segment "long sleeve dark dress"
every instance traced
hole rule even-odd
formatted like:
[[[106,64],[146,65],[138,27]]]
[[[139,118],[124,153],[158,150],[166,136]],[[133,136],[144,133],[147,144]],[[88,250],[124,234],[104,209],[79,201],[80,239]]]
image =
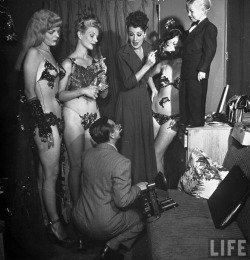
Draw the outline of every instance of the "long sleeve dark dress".
[[[147,56],[151,50],[151,45],[147,42],[145,40],[142,46],[144,53],[144,58],[142,62],[133,49],[128,43],[120,48],[117,54],[117,60],[120,77],[120,86],[121,90],[118,97],[116,108],[116,122],[122,124],[123,129],[120,147],[120,151],[123,155],[131,160],[132,164],[131,174],[132,180],[132,185],[142,181],[146,181],[150,183],[154,181],[154,177],[157,172],[154,145],[154,140],[151,101],[147,89],[147,78],[142,78],[138,83],[135,75],[142,67],[144,64]]]

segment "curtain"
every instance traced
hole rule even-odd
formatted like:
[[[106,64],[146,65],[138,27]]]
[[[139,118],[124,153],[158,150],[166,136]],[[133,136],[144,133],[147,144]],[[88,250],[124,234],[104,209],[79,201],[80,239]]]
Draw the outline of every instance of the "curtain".
[[[66,58],[74,49],[76,42],[74,26],[75,22],[78,18],[78,15],[85,11],[88,12],[93,12],[99,19],[102,25],[102,33],[96,50],[92,52],[92,56],[97,57],[101,55],[106,58],[105,62],[108,68],[107,74],[110,87],[111,97],[108,104],[100,108],[103,114],[110,118],[114,118],[116,101],[119,90],[117,78],[117,69],[115,57],[117,51],[120,46],[126,43],[127,39],[125,20],[129,13],[138,10],[145,12],[148,16],[149,20],[149,26],[147,35],[154,31],[158,31],[158,25],[156,11],[156,6],[157,0],[44,0],[44,8],[48,9],[55,12],[63,18],[63,27],[62,38],[60,43],[55,50],[54,55],[59,60]]]
[[[250,10],[250,0],[228,0],[228,40],[228,54],[227,77],[227,81],[229,85],[228,99],[234,95],[239,95],[246,94],[250,99],[250,32],[250,18],[249,14]]]

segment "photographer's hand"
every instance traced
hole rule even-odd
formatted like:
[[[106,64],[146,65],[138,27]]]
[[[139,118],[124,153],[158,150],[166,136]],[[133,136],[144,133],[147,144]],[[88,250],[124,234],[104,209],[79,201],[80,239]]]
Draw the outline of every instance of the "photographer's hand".
[[[139,182],[141,183],[137,183],[136,186],[137,186],[141,189],[139,190],[145,190],[147,187],[148,182]]]

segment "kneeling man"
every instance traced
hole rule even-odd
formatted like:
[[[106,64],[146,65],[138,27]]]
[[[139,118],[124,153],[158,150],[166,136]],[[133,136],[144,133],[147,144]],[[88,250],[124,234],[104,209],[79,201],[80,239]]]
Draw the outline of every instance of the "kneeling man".
[[[131,205],[140,194],[140,190],[146,188],[147,182],[141,182],[131,187],[131,161],[118,153],[115,145],[120,136],[122,130],[120,125],[115,124],[113,121],[104,116],[93,123],[90,128],[90,134],[93,140],[97,143],[96,147],[87,150],[83,155],[81,183],[81,190],[79,199],[73,211],[73,219],[79,231],[95,239],[108,241],[102,253],[102,259],[108,259],[113,258],[118,260],[121,255],[116,252],[121,244],[129,249],[143,229],[144,225],[141,219],[141,215],[134,209],[128,209],[128,206]]]

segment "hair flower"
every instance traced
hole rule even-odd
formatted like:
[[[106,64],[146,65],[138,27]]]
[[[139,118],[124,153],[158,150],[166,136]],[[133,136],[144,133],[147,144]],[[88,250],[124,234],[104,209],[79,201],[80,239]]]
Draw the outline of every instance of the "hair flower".
[[[166,30],[170,30],[175,24],[175,20],[172,18],[170,18],[166,21],[165,26]]]

